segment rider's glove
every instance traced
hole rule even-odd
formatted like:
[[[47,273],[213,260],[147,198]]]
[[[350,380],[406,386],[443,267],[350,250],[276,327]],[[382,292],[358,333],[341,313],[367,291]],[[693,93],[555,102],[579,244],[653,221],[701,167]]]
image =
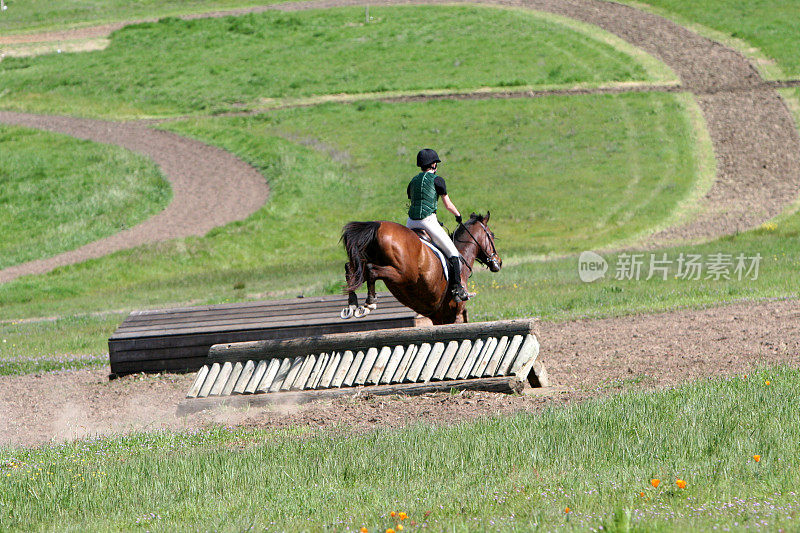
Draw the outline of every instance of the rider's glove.
[[[456,222],[460,224],[462,223],[462,219],[461,215],[456,215],[455,218]]]

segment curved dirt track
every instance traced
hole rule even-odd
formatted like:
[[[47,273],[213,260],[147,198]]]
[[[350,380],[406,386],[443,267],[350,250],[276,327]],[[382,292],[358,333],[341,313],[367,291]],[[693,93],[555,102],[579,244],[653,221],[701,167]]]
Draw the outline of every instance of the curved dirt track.
[[[537,396],[514,396],[497,393],[432,394],[416,397],[344,398],[333,401],[318,401],[300,406],[289,405],[243,410],[216,410],[178,417],[175,408],[184,398],[195,376],[169,374],[153,376],[135,375],[108,381],[108,368],[19,376],[0,376],[0,413],[0,445],[31,445],[90,436],[163,428],[198,429],[213,423],[267,427],[303,426],[367,430],[378,427],[395,427],[422,421],[449,424],[484,416],[537,411],[546,406],[581,400],[626,389],[664,388],[704,377],[747,373],[763,365],[800,363],[800,303],[797,299],[756,303],[744,303],[702,310],[679,310],[661,314],[541,324],[542,358],[555,387]]]
[[[117,145],[150,157],[160,168],[172,187],[173,198],[165,210],[129,229],[52,257],[16,265],[0,271],[0,283],[9,281],[21,275],[44,273],[61,266],[80,262],[144,244],[175,238],[204,234],[212,228],[245,218],[262,206],[267,199],[269,191],[264,177],[252,167],[224,150],[167,132],[154,130],[142,124],[109,122],[96,120],[5,112],[0,112],[0,123],[10,124],[57,132],[92,141]]]

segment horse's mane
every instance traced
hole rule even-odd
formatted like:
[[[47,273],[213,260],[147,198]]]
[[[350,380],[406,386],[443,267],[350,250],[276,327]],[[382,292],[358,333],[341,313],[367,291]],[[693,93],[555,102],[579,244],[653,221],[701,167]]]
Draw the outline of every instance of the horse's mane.
[[[481,221],[482,223],[485,219],[484,215],[473,212],[462,227],[460,224],[456,229],[453,234],[453,238],[459,235],[465,231],[464,226],[468,226],[476,221]]]

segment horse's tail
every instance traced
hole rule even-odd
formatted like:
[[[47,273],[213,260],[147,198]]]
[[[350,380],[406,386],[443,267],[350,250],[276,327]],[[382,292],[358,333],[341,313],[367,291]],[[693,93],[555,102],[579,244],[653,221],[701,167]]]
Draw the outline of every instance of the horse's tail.
[[[367,249],[376,239],[379,228],[381,223],[376,221],[370,222],[350,222],[345,225],[343,229],[340,241],[343,242],[344,246],[349,258],[349,275],[347,280],[347,285],[345,292],[355,291],[365,282],[365,265],[367,261]]]

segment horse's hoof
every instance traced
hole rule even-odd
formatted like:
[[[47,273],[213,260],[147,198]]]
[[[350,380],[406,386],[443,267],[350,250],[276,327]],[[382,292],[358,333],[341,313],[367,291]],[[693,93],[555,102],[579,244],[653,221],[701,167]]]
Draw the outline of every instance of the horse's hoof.
[[[344,319],[348,319],[350,318],[355,314],[357,307],[353,305],[350,305],[350,306],[343,308],[341,312],[340,313],[340,318]]]
[[[368,307],[360,306],[355,310],[354,314],[354,318],[362,318],[366,316],[370,313],[371,310]]]
[[[365,307],[370,310],[374,310],[377,308],[377,304],[375,303],[370,303],[372,304],[367,304]]]

